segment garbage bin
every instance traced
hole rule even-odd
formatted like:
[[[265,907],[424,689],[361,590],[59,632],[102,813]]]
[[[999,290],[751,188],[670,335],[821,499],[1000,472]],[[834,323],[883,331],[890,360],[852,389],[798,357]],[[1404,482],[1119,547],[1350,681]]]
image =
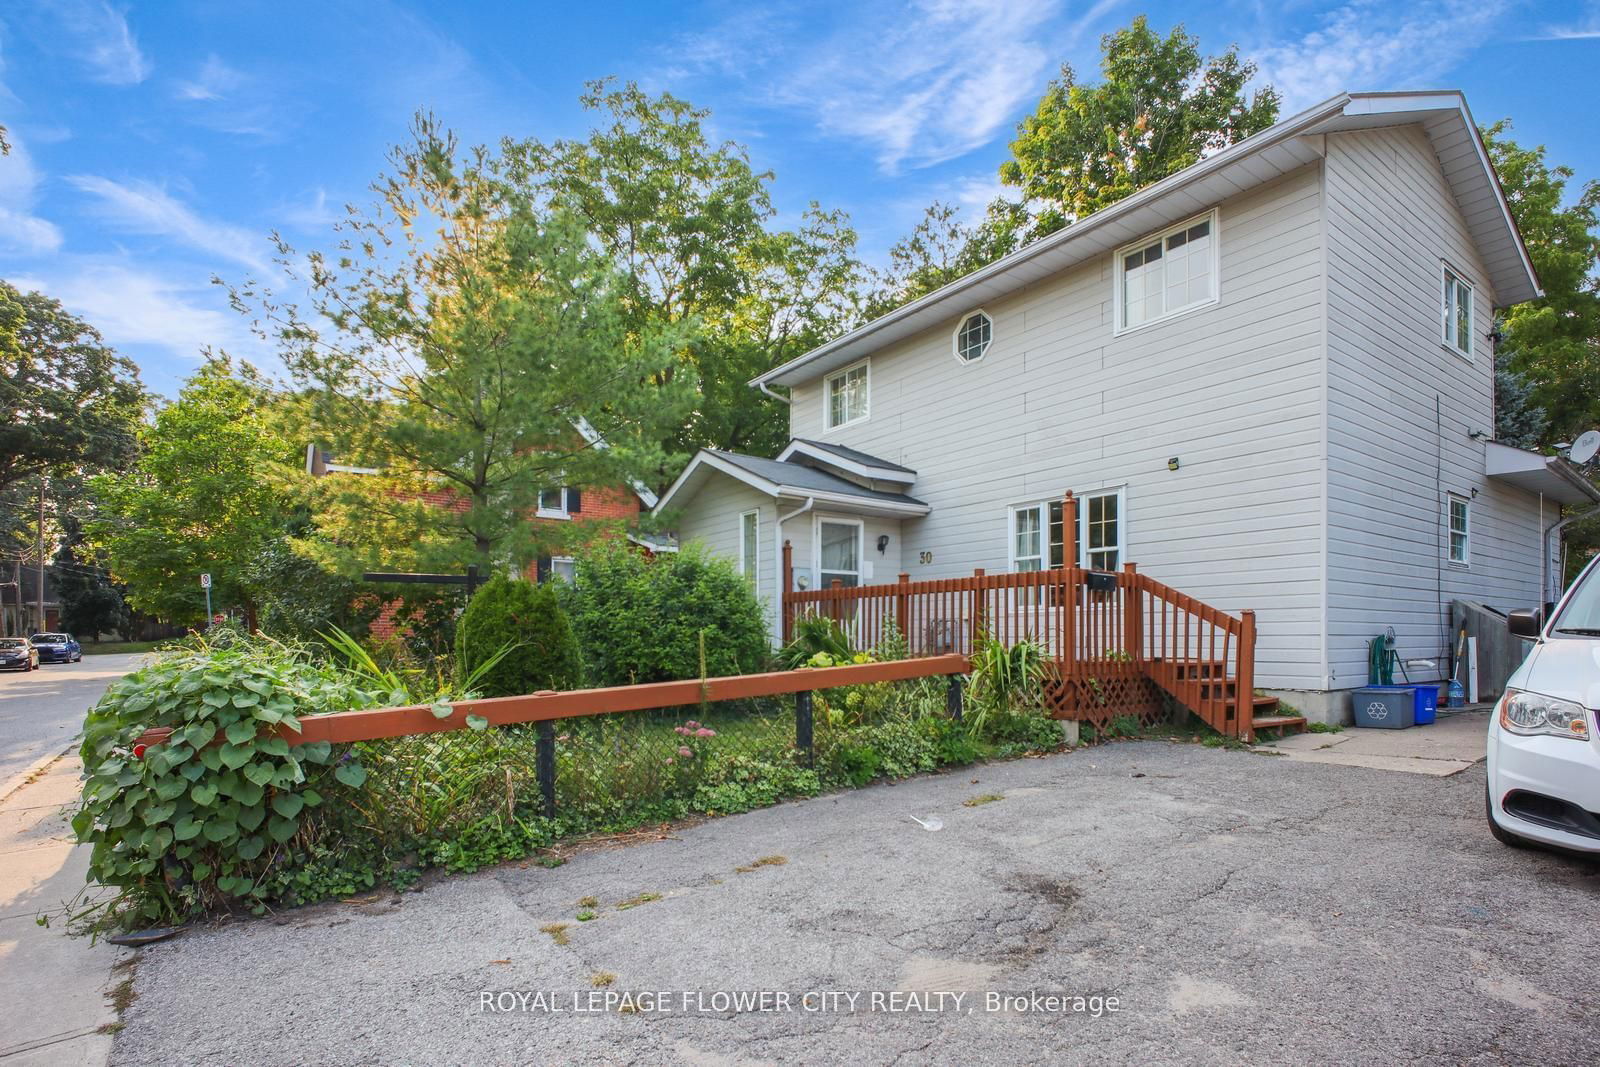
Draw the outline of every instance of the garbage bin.
[[[1390,686],[1386,687],[1366,687],[1352,691],[1352,708],[1355,727],[1391,729],[1409,728],[1415,724],[1416,696],[1411,687]]]

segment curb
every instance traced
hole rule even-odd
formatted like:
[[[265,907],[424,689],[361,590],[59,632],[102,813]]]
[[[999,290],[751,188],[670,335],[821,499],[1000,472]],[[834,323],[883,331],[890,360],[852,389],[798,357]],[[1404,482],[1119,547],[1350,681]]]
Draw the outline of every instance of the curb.
[[[0,809],[16,794],[20,792],[35,779],[36,775],[72,752],[78,746],[75,738],[74,743],[59,752],[42,757],[33,764],[0,786]]]

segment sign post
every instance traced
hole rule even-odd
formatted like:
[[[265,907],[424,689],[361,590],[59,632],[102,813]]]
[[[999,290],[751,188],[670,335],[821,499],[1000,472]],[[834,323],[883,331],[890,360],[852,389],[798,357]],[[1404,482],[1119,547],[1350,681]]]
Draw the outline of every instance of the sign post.
[[[202,573],[200,576],[200,583],[202,588],[205,592],[206,600],[206,610],[208,619],[213,619],[211,596],[211,588],[212,582],[210,573]]]

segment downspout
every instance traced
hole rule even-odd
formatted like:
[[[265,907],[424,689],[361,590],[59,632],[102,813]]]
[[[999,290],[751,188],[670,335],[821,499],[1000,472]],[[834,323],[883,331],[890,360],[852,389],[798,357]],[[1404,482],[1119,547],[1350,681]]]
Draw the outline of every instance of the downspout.
[[[769,397],[787,405],[792,404],[792,400],[788,397],[776,393],[772,391],[765,381],[757,381],[757,387],[762,393]]]
[[[775,552],[773,557],[775,574],[774,585],[776,591],[773,636],[774,643],[781,645],[783,630],[783,602],[785,590],[783,588],[783,547],[784,543],[783,524],[787,521],[811,511],[815,502],[814,497],[807,497],[804,504],[787,514],[776,513],[775,530]]]

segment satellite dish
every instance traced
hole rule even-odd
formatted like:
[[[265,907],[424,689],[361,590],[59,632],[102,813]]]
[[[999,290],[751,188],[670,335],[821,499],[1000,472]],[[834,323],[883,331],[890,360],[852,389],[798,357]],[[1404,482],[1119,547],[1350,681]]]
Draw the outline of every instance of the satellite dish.
[[[1573,463],[1581,465],[1587,463],[1600,452],[1600,431],[1590,430],[1585,432],[1576,439],[1569,452],[1569,458]]]

